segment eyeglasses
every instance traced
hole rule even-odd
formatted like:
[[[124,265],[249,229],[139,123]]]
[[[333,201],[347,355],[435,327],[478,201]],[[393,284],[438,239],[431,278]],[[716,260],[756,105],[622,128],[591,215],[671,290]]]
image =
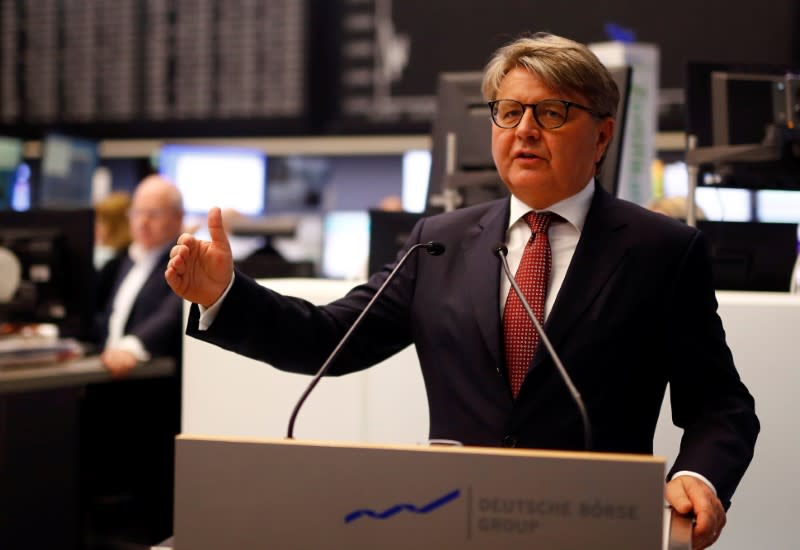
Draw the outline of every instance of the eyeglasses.
[[[501,99],[488,102],[493,122],[500,128],[509,129],[514,128],[519,125],[525,113],[526,108],[531,107],[535,119],[539,126],[545,129],[555,129],[564,125],[568,117],[569,109],[573,107],[583,110],[598,118],[604,118],[611,115],[597,112],[590,108],[571,101],[556,99],[547,99],[535,104],[524,104],[516,100],[508,99]]]
[[[129,219],[137,219],[147,218],[156,220],[164,218],[168,213],[165,209],[152,208],[150,209],[129,209],[128,214]]]

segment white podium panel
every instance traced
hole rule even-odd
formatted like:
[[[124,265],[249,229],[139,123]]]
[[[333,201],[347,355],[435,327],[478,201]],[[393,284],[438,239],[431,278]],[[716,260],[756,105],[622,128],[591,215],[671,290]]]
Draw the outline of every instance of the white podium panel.
[[[574,550],[590,548],[655,549],[662,545],[664,459],[640,456],[475,448],[351,445],[273,440],[210,439],[182,436],[177,440],[175,550],[261,549],[360,548],[439,550],[472,548],[491,549],[546,548],[550,550]]]

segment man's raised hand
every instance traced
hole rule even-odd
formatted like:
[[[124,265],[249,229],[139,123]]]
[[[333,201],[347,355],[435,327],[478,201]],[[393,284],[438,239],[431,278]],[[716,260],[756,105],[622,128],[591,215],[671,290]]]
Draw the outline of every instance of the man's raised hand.
[[[188,301],[208,307],[216,302],[230,283],[233,272],[233,259],[230,245],[222,224],[222,216],[219,208],[213,207],[208,214],[208,225],[211,241],[200,240],[187,233],[182,234],[170,252],[170,259],[165,274],[166,281],[175,293]]]

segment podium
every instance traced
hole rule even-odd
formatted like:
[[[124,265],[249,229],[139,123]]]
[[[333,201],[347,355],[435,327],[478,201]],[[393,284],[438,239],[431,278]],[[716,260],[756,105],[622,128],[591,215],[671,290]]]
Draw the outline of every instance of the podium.
[[[574,549],[598,548],[641,549],[667,548],[664,535],[664,459],[648,456],[465,447],[348,444],[284,440],[179,436],[176,441],[174,550],[234,548],[260,549],[357,548],[405,549],[521,548]],[[670,541],[669,549],[690,549],[688,543]]]

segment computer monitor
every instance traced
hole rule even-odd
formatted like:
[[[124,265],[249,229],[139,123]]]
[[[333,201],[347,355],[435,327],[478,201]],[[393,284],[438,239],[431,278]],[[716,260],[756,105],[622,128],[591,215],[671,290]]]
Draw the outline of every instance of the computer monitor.
[[[23,212],[0,211],[0,246],[10,252],[16,259],[20,268],[20,279],[16,291],[9,299],[0,303],[0,321],[16,323],[53,323],[58,325],[62,336],[87,340],[90,334],[93,311],[94,270],[93,266],[94,222],[94,211],[89,209],[43,210],[36,209]]]
[[[708,237],[711,247],[713,278],[715,288],[720,290],[765,291],[787,292],[790,287],[791,276],[797,255],[798,225],[790,223],[770,223],[698,221],[696,227]]]
[[[697,186],[707,185],[756,189],[800,189],[800,102],[800,69],[780,65],[749,65],[706,63],[689,63],[687,77],[687,134],[695,137],[698,150],[694,155],[700,159]]]
[[[56,134],[48,134],[43,141],[41,176],[34,204],[39,208],[89,208],[92,203],[92,185],[94,173],[98,163],[98,149],[97,142],[91,140]]]
[[[496,171],[491,151],[491,120],[489,110],[481,93],[482,72],[444,72],[439,75],[436,100],[436,112],[432,128],[431,166],[428,188],[428,210],[466,206],[509,195],[508,191]],[[456,194],[456,204],[448,203]]]
[[[711,71],[712,129],[713,144],[721,145],[759,144],[764,141],[769,131],[769,127],[778,122],[794,121],[793,113],[787,111],[785,87],[787,83],[785,75],[776,75],[719,71]]]
[[[369,253],[368,271],[370,275],[379,270],[385,265],[395,261],[398,252],[406,241],[417,222],[423,217],[421,213],[369,210],[370,226]]]
[[[786,76],[800,73],[800,67],[778,64],[721,63],[692,61],[686,65],[686,133],[696,138],[698,148],[726,144],[715,140],[714,119],[724,115],[725,120],[720,119],[716,121],[718,128],[723,124],[732,123],[741,129],[732,128],[733,136],[727,140],[730,144],[757,143],[763,135],[763,125],[774,121],[772,82],[775,78],[782,79]],[[755,131],[744,131],[745,128],[755,128]],[[745,134],[750,139],[741,139]],[[723,99],[723,93],[729,97]],[[715,105],[715,99],[721,103]]]
[[[212,207],[229,208],[250,216],[258,216],[264,213],[266,205],[266,189],[267,183],[266,170],[267,158],[262,150],[248,148],[203,145],[169,144],[162,147],[159,154],[159,172],[176,184],[183,196],[184,209],[188,215],[205,215]]]
[[[16,138],[0,136],[0,210],[12,208],[14,188],[18,168],[22,161],[22,156],[23,144],[22,140]]]
[[[615,119],[616,123],[611,141],[607,149],[603,162],[597,175],[597,180],[606,191],[616,196],[619,186],[619,176],[621,169],[622,153],[623,149],[631,84],[632,69],[628,66],[608,67],[609,72],[617,85],[620,95],[619,102]]]

